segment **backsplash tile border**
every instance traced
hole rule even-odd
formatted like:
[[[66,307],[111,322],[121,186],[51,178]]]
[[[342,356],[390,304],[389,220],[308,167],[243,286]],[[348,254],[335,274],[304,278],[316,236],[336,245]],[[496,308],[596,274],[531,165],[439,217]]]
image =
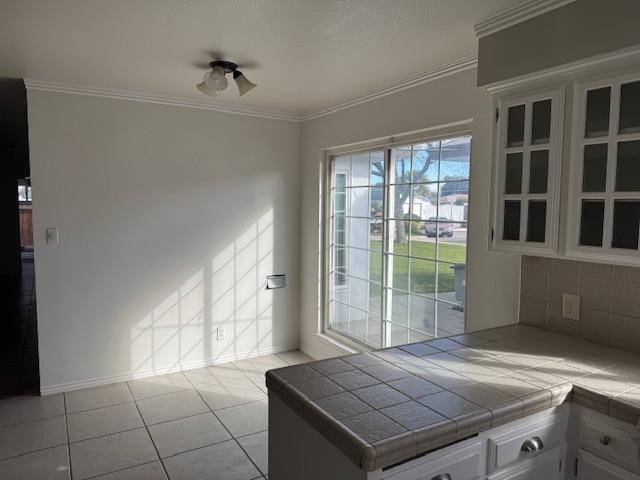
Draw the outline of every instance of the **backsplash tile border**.
[[[623,349],[640,352],[640,267],[633,267],[522,255],[521,263],[521,279],[519,317],[519,322]],[[581,299],[580,320],[576,321],[562,317],[562,293],[579,294]]]

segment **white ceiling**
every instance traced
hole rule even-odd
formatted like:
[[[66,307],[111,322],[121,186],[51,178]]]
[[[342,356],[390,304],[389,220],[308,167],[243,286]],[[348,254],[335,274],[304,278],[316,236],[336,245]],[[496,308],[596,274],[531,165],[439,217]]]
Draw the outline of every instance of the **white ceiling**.
[[[110,89],[207,103],[233,105],[304,115],[332,106],[429,69],[477,53],[473,24],[508,8],[523,4],[525,0],[42,0],[1,0],[0,8],[0,77],[17,77],[96,88]],[[243,72],[260,87],[239,100],[234,84],[215,99],[210,99],[195,89],[205,70],[197,66],[219,56],[247,66]]]

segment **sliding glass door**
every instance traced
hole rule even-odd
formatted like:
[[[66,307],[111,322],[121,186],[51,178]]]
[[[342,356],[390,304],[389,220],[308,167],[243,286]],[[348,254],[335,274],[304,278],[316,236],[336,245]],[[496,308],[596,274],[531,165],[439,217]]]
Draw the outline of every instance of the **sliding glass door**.
[[[328,329],[373,347],[395,345],[463,332],[466,271],[470,137],[465,136],[334,157],[330,161],[330,189],[328,263]]]

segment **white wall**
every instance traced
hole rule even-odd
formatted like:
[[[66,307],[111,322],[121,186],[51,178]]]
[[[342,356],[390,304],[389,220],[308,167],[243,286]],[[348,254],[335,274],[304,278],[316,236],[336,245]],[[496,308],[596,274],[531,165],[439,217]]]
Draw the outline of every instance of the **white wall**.
[[[260,352],[295,348],[298,343],[299,153],[300,127],[298,123],[226,114],[211,111],[70,94],[30,91],[28,97],[29,130],[34,204],[35,255],[41,382],[44,393],[88,384],[162,372]],[[273,272],[288,274],[288,286],[284,290],[264,291],[264,275]],[[59,227],[60,244],[47,246],[44,236],[46,227]],[[215,329],[223,323],[226,327],[226,341],[216,341]]]
[[[489,215],[490,163],[492,109],[490,96],[476,87],[476,70],[472,69],[303,123],[302,127],[301,250],[300,334],[301,348],[312,356],[319,357],[339,354],[341,350],[317,335],[319,322],[318,290],[319,286],[319,183],[320,165],[324,158],[323,149],[440,126],[469,119],[473,119],[469,225],[467,323],[468,330],[472,330],[516,322],[519,281],[519,256],[488,252],[487,243]]]

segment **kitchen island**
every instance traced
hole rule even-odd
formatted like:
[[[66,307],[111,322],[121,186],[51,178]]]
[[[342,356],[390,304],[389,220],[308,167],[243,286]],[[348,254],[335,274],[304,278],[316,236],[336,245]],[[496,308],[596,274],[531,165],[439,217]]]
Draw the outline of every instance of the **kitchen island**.
[[[524,325],[514,325],[273,370],[267,372],[267,386],[269,390],[269,446],[270,480],[330,478],[334,479],[433,478],[401,474],[414,466],[453,453],[455,458],[467,461],[457,478],[481,478],[528,456],[520,453],[511,461],[500,464],[497,438],[518,430],[520,422],[531,421],[545,432],[552,431],[557,444],[553,469],[564,475],[562,460],[573,447],[567,443],[569,415],[566,403],[580,405],[599,415],[610,417],[618,429],[635,428],[640,414],[640,355]],[[543,453],[534,438],[531,457]],[[456,478],[444,473],[433,477],[439,479]],[[489,442],[492,438],[496,444],[491,452]],[[625,465],[631,472],[637,465]],[[505,478],[536,478],[510,476]]]

